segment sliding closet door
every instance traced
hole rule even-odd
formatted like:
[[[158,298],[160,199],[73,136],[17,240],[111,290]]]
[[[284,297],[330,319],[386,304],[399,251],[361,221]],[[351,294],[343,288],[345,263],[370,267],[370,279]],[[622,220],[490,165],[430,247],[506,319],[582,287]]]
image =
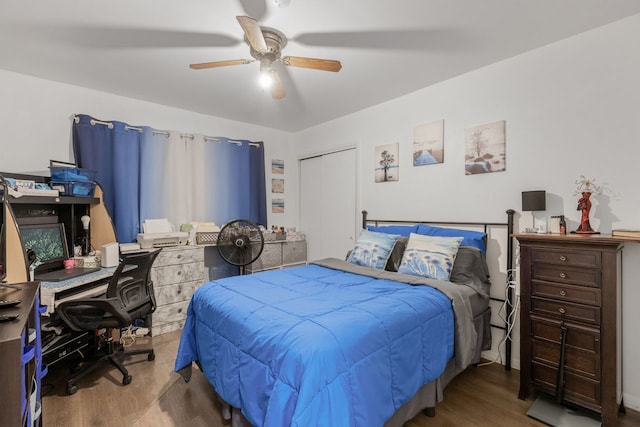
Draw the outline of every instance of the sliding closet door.
[[[357,236],[359,220],[356,201],[357,191],[356,181],[357,177],[356,156],[356,150],[355,148],[300,160],[300,230],[306,233],[308,257],[309,261],[330,257],[344,259],[348,251],[352,249]]]

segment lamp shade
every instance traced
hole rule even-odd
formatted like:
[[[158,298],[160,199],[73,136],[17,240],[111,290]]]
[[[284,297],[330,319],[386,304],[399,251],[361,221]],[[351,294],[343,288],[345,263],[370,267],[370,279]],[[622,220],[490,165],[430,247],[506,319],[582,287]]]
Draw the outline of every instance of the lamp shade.
[[[546,192],[543,190],[539,190],[535,191],[526,191],[522,192],[522,211],[542,211],[546,210]]]

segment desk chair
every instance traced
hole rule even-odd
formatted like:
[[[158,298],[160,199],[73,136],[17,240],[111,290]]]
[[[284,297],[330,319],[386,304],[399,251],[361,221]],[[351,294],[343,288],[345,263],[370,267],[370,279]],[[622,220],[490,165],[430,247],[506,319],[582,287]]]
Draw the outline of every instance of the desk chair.
[[[100,297],[74,300],[63,302],[56,308],[56,312],[68,327],[75,331],[90,331],[93,335],[97,329],[108,328],[125,328],[132,324],[134,320],[145,317],[154,311],[156,306],[153,283],[150,279],[151,266],[161,249],[153,251],[128,255],[123,255],[121,261],[109,282],[106,294]],[[105,362],[113,364],[123,375],[122,385],[131,383],[132,377],[122,363],[121,359],[131,355],[140,354],[146,354],[149,361],[156,359],[153,349],[143,349],[126,351],[119,345],[108,339],[105,347],[106,353],[100,354],[93,360],[89,361],[67,381],[67,394],[74,394],[78,389],[75,383],[80,379],[96,369]]]

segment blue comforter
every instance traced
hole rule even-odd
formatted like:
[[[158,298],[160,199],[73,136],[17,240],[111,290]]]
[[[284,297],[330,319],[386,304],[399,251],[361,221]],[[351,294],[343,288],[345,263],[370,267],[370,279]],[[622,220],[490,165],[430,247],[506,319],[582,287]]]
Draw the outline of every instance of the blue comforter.
[[[315,265],[217,280],[201,286],[191,299],[175,365],[176,372],[190,367],[192,361],[197,361],[218,394],[229,404],[240,409],[254,426],[381,426],[425,384],[431,382],[441,374],[454,353],[454,318],[451,300],[439,291],[428,286],[416,286]]]

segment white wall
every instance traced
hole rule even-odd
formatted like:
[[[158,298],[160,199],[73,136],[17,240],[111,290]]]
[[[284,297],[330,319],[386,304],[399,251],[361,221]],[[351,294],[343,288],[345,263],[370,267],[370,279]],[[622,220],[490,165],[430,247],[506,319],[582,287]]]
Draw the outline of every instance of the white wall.
[[[538,216],[566,214],[569,230],[576,229],[579,220],[574,182],[580,174],[606,184],[613,193],[595,196],[591,224],[599,231],[608,232],[613,228],[640,228],[639,166],[640,76],[640,14],[624,20],[527,53],[421,90],[414,93],[298,133],[295,138],[299,156],[312,153],[328,141],[335,147],[357,144],[359,148],[361,190],[359,204],[375,218],[504,221],[506,209],[520,210],[522,190],[547,190],[547,211]],[[624,248],[623,330],[624,400],[628,407],[640,410],[640,340],[636,339],[640,315],[636,307],[640,304],[640,262],[640,244],[629,244]],[[482,175],[464,176],[464,128],[506,119],[506,171]],[[445,118],[445,151],[443,164],[412,167],[413,126]],[[399,182],[374,183],[374,146],[400,142]],[[528,211],[516,225],[524,229],[531,221]]]
[[[156,128],[215,136],[246,139],[265,142],[265,156],[267,185],[268,225],[297,226],[297,216],[297,159],[293,154],[291,133],[205,115],[79,87],[0,70],[0,127],[2,134],[0,141],[0,172],[21,172],[46,171],[50,159],[69,161],[73,159],[71,140],[71,118],[74,113],[84,113],[103,120],[118,120],[134,125],[144,125]],[[285,159],[285,194],[277,196],[285,199],[285,214],[271,214],[271,158]]]

